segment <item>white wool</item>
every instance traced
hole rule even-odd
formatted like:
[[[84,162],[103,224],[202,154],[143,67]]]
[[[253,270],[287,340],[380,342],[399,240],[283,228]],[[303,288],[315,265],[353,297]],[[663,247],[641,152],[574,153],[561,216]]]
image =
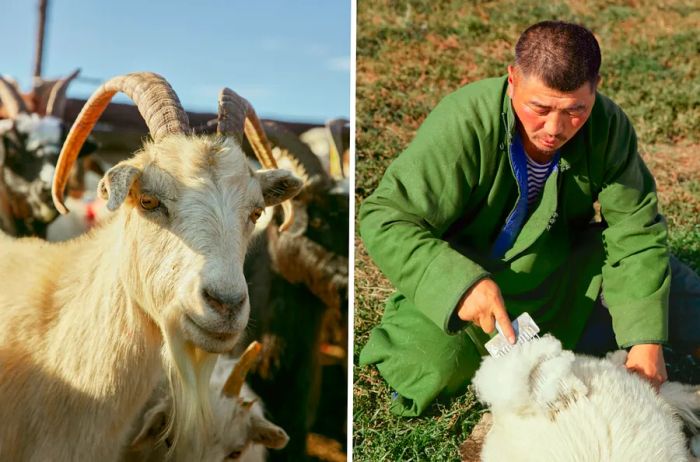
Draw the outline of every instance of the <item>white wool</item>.
[[[37,150],[40,147],[54,145],[54,154],[58,154],[58,146],[61,136],[61,120],[52,116],[40,116],[35,113],[30,114],[20,113],[15,119],[16,128],[20,132],[28,134],[26,148],[31,151]]]
[[[39,178],[43,181],[47,183],[51,183],[53,179],[55,168],[53,165],[47,163],[43,165],[41,170],[39,174]]]
[[[580,380],[570,376],[570,369],[575,357],[572,353],[561,349],[561,344],[552,337],[544,337],[543,339],[516,345],[514,351],[500,358],[486,358],[473,381],[479,390],[480,399],[494,409],[502,409],[506,412],[515,412],[525,415],[534,413],[549,403],[557,400],[564,391],[574,394],[585,394],[587,390]],[[563,391],[560,382],[564,379],[568,379],[568,389]],[[504,383],[504,374],[506,370],[510,372],[507,377],[508,383]],[[526,356],[531,361],[523,361],[521,356]],[[533,370],[541,373],[532,374]]]
[[[0,119],[0,133],[3,133],[8,131],[12,129],[14,123],[12,119]]]
[[[518,346],[503,358],[486,358],[473,381],[478,397],[490,406],[493,416],[493,425],[483,444],[482,459],[487,462],[508,461],[651,461],[686,461],[688,454],[681,422],[675,415],[676,410],[652,389],[649,383],[624,368],[624,352],[602,359],[578,355],[562,350],[560,342],[550,335]],[[678,401],[687,403],[692,394],[687,387]]]

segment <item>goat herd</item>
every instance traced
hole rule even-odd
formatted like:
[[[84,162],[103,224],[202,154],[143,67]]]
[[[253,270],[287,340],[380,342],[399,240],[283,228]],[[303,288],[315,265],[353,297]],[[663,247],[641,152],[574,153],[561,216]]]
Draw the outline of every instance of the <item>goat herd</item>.
[[[89,98],[66,137],[61,120],[67,86],[76,75],[35,86],[31,95],[23,95],[14,83],[0,78],[3,118],[0,122],[0,396],[0,460],[27,461],[68,460],[265,460],[265,448],[287,448],[289,461],[303,458],[310,424],[323,404],[320,389],[322,364],[336,364],[345,396],[347,320],[347,188],[343,188],[342,148],[333,147],[336,175],[329,174],[317,157],[291,133],[274,124],[263,124],[245,99],[226,87],[220,93],[216,135],[195,134],[174,91],[162,76],[144,72],[110,78]],[[100,222],[96,227],[65,231],[62,242],[47,242],[52,222],[79,198],[86,160],[97,147],[90,134],[116,92],[123,92],[135,103],[152,137],[135,154],[101,170],[96,201],[105,205],[88,219]],[[253,150],[263,169],[253,169],[243,148]],[[251,367],[256,371],[249,379],[269,411],[264,413],[259,396],[244,382]],[[344,423],[345,403],[337,403],[336,411]],[[337,139],[338,123],[326,129]],[[337,435],[345,431],[343,423],[338,423]],[[63,198],[67,186],[73,197]],[[276,147],[271,150],[266,130]]]
[[[226,87],[219,93],[217,134],[195,134],[173,88],[159,75],[144,72],[114,77],[99,87],[86,103],[66,136],[62,124],[66,87],[74,77],[38,83],[30,95],[23,95],[15,84],[0,77],[0,425],[0,460],[203,461],[266,460],[267,448],[284,449],[286,460],[302,460],[310,450],[310,428],[316,418],[334,438],[344,440],[347,378],[348,216],[347,166],[342,164],[342,121],[323,128],[330,148],[330,167],[326,167],[304,141],[278,124],[260,121],[249,102]],[[604,360],[573,356],[551,336],[526,343],[502,359],[487,358],[473,381],[478,397],[490,407],[493,422],[479,452],[483,460],[689,460],[679,414],[690,429],[699,429],[700,389],[667,382],[657,396],[646,383],[623,372],[624,351]],[[104,168],[90,158],[97,146],[90,134],[117,91],[133,99],[152,137],[133,155]],[[96,207],[89,210],[81,200],[87,172],[98,172]],[[54,227],[58,213],[67,214],[67,205],[83,210],[77,226]],[[252,150],[263,168],[255,171],[245,152]],[[324,419],[321,410],[328,402],[336,419]],[[330,379],[332,392],[322,391],[321,381]],[[341,449],[329,460],[345,460]],[[335,376],[321,365],[336,365]],[[697,436],[690,450],[700,452]]]

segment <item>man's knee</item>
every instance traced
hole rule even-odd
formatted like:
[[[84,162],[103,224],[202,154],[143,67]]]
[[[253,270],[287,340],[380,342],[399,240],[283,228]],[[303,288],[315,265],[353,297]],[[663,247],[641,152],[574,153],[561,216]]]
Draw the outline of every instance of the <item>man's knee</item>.
[[[465,392],[481,360],[478,350],[468,335],[464,332],[453,335],[446,334],[426,318],[420,319],[420,313],[412,313],[418,316],[413,319],[384,319],[381,325],[374,329],[361,355],[361,364],[375,364],[389,386],[397,392],[398,396],[392,406],[394,412],[403,415],[417,415],[423,412],[432,401],[439,397],[455,396]]]
[[[669,338],[671,346],[687,352],[692,352],[696,357],[700,357],[700,277],[689,267],[675,257],[671,255],[670,264],[672,279],[669,300]]]

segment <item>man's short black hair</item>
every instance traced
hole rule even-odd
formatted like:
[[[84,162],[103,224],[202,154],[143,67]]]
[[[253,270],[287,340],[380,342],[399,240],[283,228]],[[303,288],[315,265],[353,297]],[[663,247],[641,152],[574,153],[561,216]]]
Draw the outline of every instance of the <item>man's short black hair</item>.
[[[521,35],[515,47],[515,65],[525,76],[535,76],[540,78],[544,84],[553,89],[564,92],[575,91],[588,81],[594,89],[598,81],[601,58],[600,48],[597,41],[592,32],[586,28],[576,24],[559,21],[544,21],[528,27]]]

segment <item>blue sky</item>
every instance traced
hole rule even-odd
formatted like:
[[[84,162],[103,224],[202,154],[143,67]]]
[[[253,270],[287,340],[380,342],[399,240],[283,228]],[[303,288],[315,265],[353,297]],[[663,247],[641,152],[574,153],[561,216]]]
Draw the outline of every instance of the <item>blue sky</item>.
[[[250,100],[261,117],[295,121],[321,122],[334,117],[350,117],[350,66],[351,0],[260,0],[256,1],[224,0],[191,1],[177,0],[49,0],[47,35],[44,48],[43,75],[48,78],[65,75],[80,66],[82,77],[103,80],[112,76],[139,70],[153,71],[161,74],[171,83],[187,110],[215,113],[217,93],[221,87],[228,86]],[[38,0],[3,0],[0,27],[6,40],[0,62],[0,73],[17,78],[25,91],[29,89],[33,67]],[[69,97],[87,97],[99,84],[88,81],[76,81],[69,90]],[[127,101],[123,96],[114,100]]]

